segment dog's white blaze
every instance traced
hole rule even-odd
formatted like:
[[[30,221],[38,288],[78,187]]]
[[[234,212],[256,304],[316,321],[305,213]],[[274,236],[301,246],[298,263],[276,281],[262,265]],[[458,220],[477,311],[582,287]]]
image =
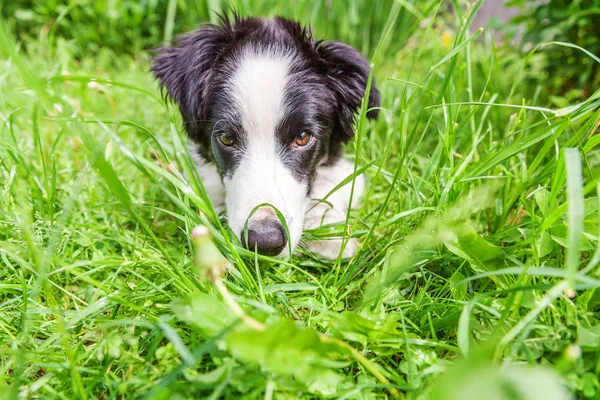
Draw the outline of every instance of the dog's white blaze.
[[[241,235],[245,224],[253,209],[263,203],[271,204],[282,213],[287,223],[290,235],[288,239],[293,249],[301,237],[307,187],[305,183],[298,182],[281,161],[277,150],[276,127],[286,112],[285,93],[292,57],[285,54],[247,52],[242,56],[237,70],[231,79],[229,88],[235,101],[234,106],[240,114],[242,125],[247,136],[243,158],[232,176],[224,179],[227,212],[230,227],[236,234]],[[250,220],[260,219],[262,215],[255,214]],[[287,254],[287,247],[282,254]]]

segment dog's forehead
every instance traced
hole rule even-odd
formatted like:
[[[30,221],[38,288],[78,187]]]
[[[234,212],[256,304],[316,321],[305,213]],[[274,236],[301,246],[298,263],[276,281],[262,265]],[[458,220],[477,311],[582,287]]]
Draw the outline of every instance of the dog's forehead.
[[[251,49],[245,51],[239,56],[237,66],[227,85],[230,92],[232,102],[241,124],[247,135],[259,141],[269,136],[273,136],[277,125],[285,114],[286,110],[286,91],[290,78],[291,65],[293,58],[291,54],[271,49],[259,51]]]

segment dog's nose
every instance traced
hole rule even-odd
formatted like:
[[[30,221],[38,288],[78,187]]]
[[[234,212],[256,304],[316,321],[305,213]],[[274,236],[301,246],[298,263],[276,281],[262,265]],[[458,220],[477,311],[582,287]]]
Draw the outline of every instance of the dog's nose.
[[[287,244],[287,239],[284,228],[279,221],[266,220],[249,224],[248,229],[247,241],[246,243],[245,232],[242,232],[241,239],[242,244],[248,249],[252,251],[256,249],[258,253],[262,255],[273,256],[280,254]]]

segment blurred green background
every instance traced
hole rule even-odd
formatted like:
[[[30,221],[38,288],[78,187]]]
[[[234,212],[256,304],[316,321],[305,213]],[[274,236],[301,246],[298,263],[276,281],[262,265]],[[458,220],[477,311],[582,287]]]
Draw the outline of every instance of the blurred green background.
[[[149,49],[179,33],[188,31],[207,21],[217,22],[218,14],[234,10],[242,15],[255,15],[266,16],[281,15],[297,19],[305,23],[310,23],[321,36],[346,40],[353,43],[368,54],[380,36],[394,0],[364,1],[300,0],[296,1],[256,0],[227,1],[215,0],[200,1],[152,0],[131,1],[115,0],[88,0],[68,2],[52,0],[43,2],[27,0],[7,3],[2,6],[2,16],[9,21],[12,31],[23,41],[40,38],[51,43],[60,38],[67,39],[78,56],[94,54],[105,48],[116,54],[136,54],[142,50]],[[394,47],[400,48],[406,39],[405,29],[398,28],[395,32],[403,35],[394,35]],[[404,9],[398,27],[413,22],[417,19]],[[339,19],[340,12],[346,17]]]
[[[259,15],[264,16],[283,15],[311,25],[319,38],[333,38],[351,43],[365,54],[372,55],[376,44],[385,28],[391,6],[395,1],[403,5],[385,50],[394,51],[401,49],[412,32],[419,27],[418,21],[437,7],[440,15],[448,14],[444,21],[453,29],[457,23],[448,11],[465,7],[465,3],[457,0],[437,2],[413,2],[405,0],[305,0],[289,1],[267,0],[141,0],[137,1],[115,0],[43,1],[19,0],[0,4],[1,16],[8,22],[10,30],[22,43],[37,40],[48,43],[50,49],[62,39],[61,51],[67,47],[75,58],[104,54],[108,57],[127,55],[137,56],[141,51],[151,49],[170,40],[173,36],[193,29],[203,22],[216,22],[220,13],[229,13],[233,10],[243,15]],[[505,32],[509,43],[526,52],[536,43],[562,41],[576,44],[596,55],[600,55],[600,0],[552,0],[548,1],[530,0],[487,0],[483,7],[490,10],[485,22]],[[544,48],[545,65],[543,78],[563,92],[573,91],[567,97],[588,97],[600,83],[599,64],[594,62],[586,55],[576,49],[555,47]],[[502,11],[506,7],[518,8],[520,14],[506,21]]]
[[[296,320],[305,332],[326,332],[357,347],[409,399],[466,399],[517,398],[514,387],[545,400],[561,398],[560,383],[579,398],[599,398],[600,288],[591,254],[598,238],[598,196],[600,100],[598,66],[600,11],[598,1],[511,1],[517,16],[503,17],[493,9],[502,2],[486,0],[479,11],[492,7],[482,21],[470,18],[478,6],[473,1],[385,0],[88,1],[3,1],[0,5],[1,18],[13,35],[0,35],[0,310],[0,387],[21,398],[166,398],[261,398],[316,398],[318,393],[345,393],[348,398],[386,398],[386,386],[342,353],[328,354],[280,330]],[[190,229],[211,214],[203,198],[171,174],[188,165],[177,110],[163,101],[148,69],[151,49],[232,9],[243,15],[284,15],[312,25],[316,37],[348,42],[373,59],[385,110],[348,149],[367,170],[371,185],[364,206],[353,215],[354,232],[361,237],[361,249],[355,262],[333,265],[315,257],[300,257],[291,269],[236,254],[237,250],[220,246],[243,274],[229,274],[227,283],[256,319],[281,321],[272,337],[238,335],[233,344],[266,349],[248,363],[211,344],[228,317],[212,313],[220,304],[209,286],[195,279],[187,240]],[[569,191],[586,197],[585,225],[581,229],[580,253],[569,259],[567,235],[571,230],[565,180],[573,179],[573,168],[565,168],[564,150],[578,147],[583,156],[581,186]],[[412,260],[406,242],[418,251],[426,224],[446,217],[459,219],[459,224],[443,224],[443,241]],[[376,308],[361,303],[366,290],[389,274],[387,293]],[[174,313],[171,303],[199,292],[207,295],[188,313]],[[565,271],[572,274],[585,268],[575,297],[563,292]],[[307,358],[316,367],[300,377],[291,373]],[[566,41],[587,49],[550,45],[548,41]],[[495,195],[468,196],[482,187]],[[498,35],[476,29],[490,24]],[[312,235],[330,235],[326,228]],[[210,335],[203,330],[214,322]]]

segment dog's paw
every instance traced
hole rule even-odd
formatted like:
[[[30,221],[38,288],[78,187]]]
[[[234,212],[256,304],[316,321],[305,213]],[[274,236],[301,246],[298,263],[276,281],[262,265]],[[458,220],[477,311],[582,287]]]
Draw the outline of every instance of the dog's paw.
[[[343,242],[342,239],[336,239],[332,240],[322,240],[309,242],[306,247],[310,252],[316,253],[325,258],[331,260],[337,259],[341,251]],[[342,254],[342,258],[350,258],[356,253],[358,246],[356,239],[352,238],[346,244]]]

